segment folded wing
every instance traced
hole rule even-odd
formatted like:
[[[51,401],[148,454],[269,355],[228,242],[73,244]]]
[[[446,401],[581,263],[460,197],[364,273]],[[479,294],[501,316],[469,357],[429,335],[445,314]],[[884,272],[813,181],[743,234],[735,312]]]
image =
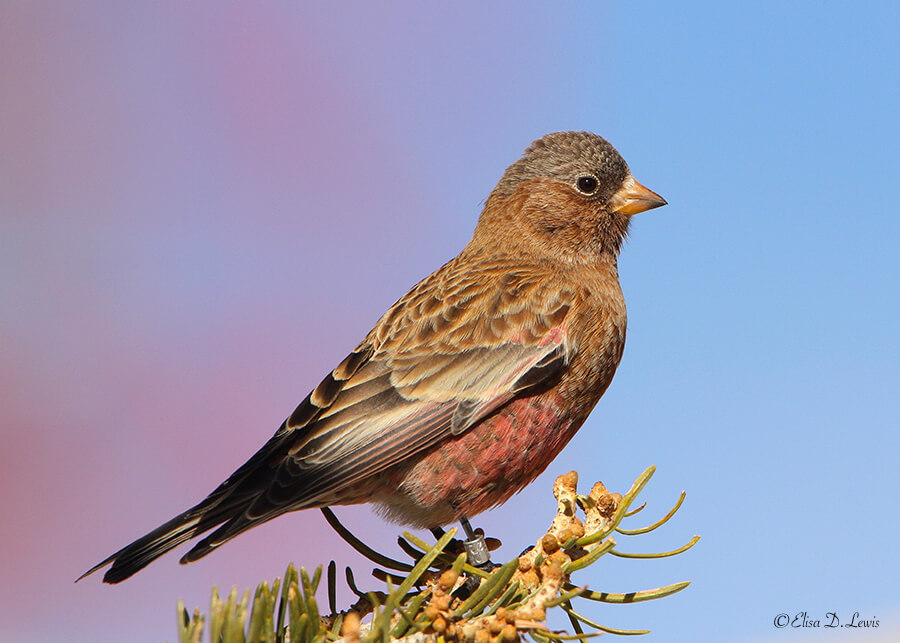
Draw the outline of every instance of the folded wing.
[[[170,549],[206,531],[217,528],[182,558],[182,563],[197,560],[239,533],[288,511],[341,502],[341,492],[453,435],[461,434],[512,399],[552,384],[564,370],[570,356],[565,323],[572,294],[548,290],[535,275],[507,273],[497,280],[454,278],[450,264],[401,298],[368,336],[298,407],[263,448],[198,505],[180,515],[100,563],[88,573],[113,562],[103,580],[118,583]]]

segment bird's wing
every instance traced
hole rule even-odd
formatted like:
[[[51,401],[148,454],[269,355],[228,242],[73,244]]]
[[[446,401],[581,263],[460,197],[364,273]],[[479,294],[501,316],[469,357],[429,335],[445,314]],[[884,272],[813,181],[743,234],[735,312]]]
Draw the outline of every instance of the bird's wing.
[[[341,491],[451,436],[462,433],[512,399],[553,383],[568,363],[571,349],[565,321],[573,299],[572,292],[549,287],[539,274],[504,271],[494,279],[466,272],[456,275],[450,265],[419,284],[389,310],[363,342],[308,395],[265,446],[199,504],[94,567],[114,563],[104,579],[111,583],[123,580],[172,547],[218,526],[181,559],[190,563],[245,530],[287,511],[338,502]]]
[[[570,356],[565,320],[573,299],[571,292],[550,288],[540,274],[505,272],[495,280],[443,271],[422,282],[388,312],[359,347],[338,366],[297,408],[273,439],[265,456],[244,481],[234,480],[232,498],[253,496],[243,510],[185,556],[190,561],[254,524],[294,509],[327,504],[344,489],[425,449],[451,435],[460,434],[515,397],[552,382],[563,370]]]

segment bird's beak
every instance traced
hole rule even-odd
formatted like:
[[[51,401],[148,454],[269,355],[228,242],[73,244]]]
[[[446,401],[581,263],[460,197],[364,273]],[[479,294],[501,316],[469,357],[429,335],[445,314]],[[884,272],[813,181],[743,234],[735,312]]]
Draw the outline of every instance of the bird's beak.
[[[648,210],[666,205],[666,200],[656,193],[646,188],[629,175],[624,182],[622,187],[609,199],[608,203],[611,211],[628,215],[634,215]]]

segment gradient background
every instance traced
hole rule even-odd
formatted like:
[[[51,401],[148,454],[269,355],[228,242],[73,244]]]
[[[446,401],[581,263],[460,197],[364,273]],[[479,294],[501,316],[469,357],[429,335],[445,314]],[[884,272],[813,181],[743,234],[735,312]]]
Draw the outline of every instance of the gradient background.
[[[605,560],[577,579],[598,590],[631,591],[691,579],[690,589],[660,602],[627,606],[583,605],[583,612],[613,627],[654,629],[654,640],[894,640],[900,628],[898,532],[900,339],[898,177],[897,3],[619,3],[472,3],[447,6],[257,3],[3,3],[0,7],[0,423],[0,640],[174,641],[176,601],[207,609],[210,586],[245,588],[280,575],[288,562],[355,564],[360,583],[377,585],[316,512],[290,515],[252,531],[195,565],[182,568],[171,554],[120,587],[72,581],[89,566],[204,496],[269,437],[294,406],[407,288],[466,244],[486,194],[532,139],[558,129],[593,129],[617,145],[640,181],[668,198],[669,207],[638,216],[619,265],[629,307],[629,343],[616,381],[581,432],[538,482],[506,505],[474,521],[507,543],[499,559],[509,558],[543,530],[552,514],[551,479],[570,468],[623,492],[650,463],[659,469],[645,493],[650,508],[632,526],[656,520],[686,490],[683,511],[659,534],[620,541],[622,550],[645,552],[677,548],[697,532],[704,538],[688,555],[657,561]],[[805,611],[816,619],[831,611],[881,620],[875,632],[774,630],[775,614]],[[348,524],[389,553],[397,531],[363,508],[338,511]]]

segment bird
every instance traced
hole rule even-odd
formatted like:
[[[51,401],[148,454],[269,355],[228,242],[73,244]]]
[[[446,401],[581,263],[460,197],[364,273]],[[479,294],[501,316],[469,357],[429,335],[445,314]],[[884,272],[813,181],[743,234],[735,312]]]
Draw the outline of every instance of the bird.
[[[583,130],[549,133],[531,143],[507,169],[487,198],[469,244],[454,258],[414,286],[387,311],[354,350],[299,404],[267,442],[204,500],[101,561],[78,580],[110,565],[102,581],[119,584],[174,547],[205,534],[181,559],[182,565],[198,560],[245,531],[291,511],[371,502],[387,521],[433,530],[469,518],[504,502],[538,476],[573,437],[610,384],[623,355],[627,317],[616,263],[633,215],[668,204],[662,197],[637,182],[619,152],[603,137]]]

